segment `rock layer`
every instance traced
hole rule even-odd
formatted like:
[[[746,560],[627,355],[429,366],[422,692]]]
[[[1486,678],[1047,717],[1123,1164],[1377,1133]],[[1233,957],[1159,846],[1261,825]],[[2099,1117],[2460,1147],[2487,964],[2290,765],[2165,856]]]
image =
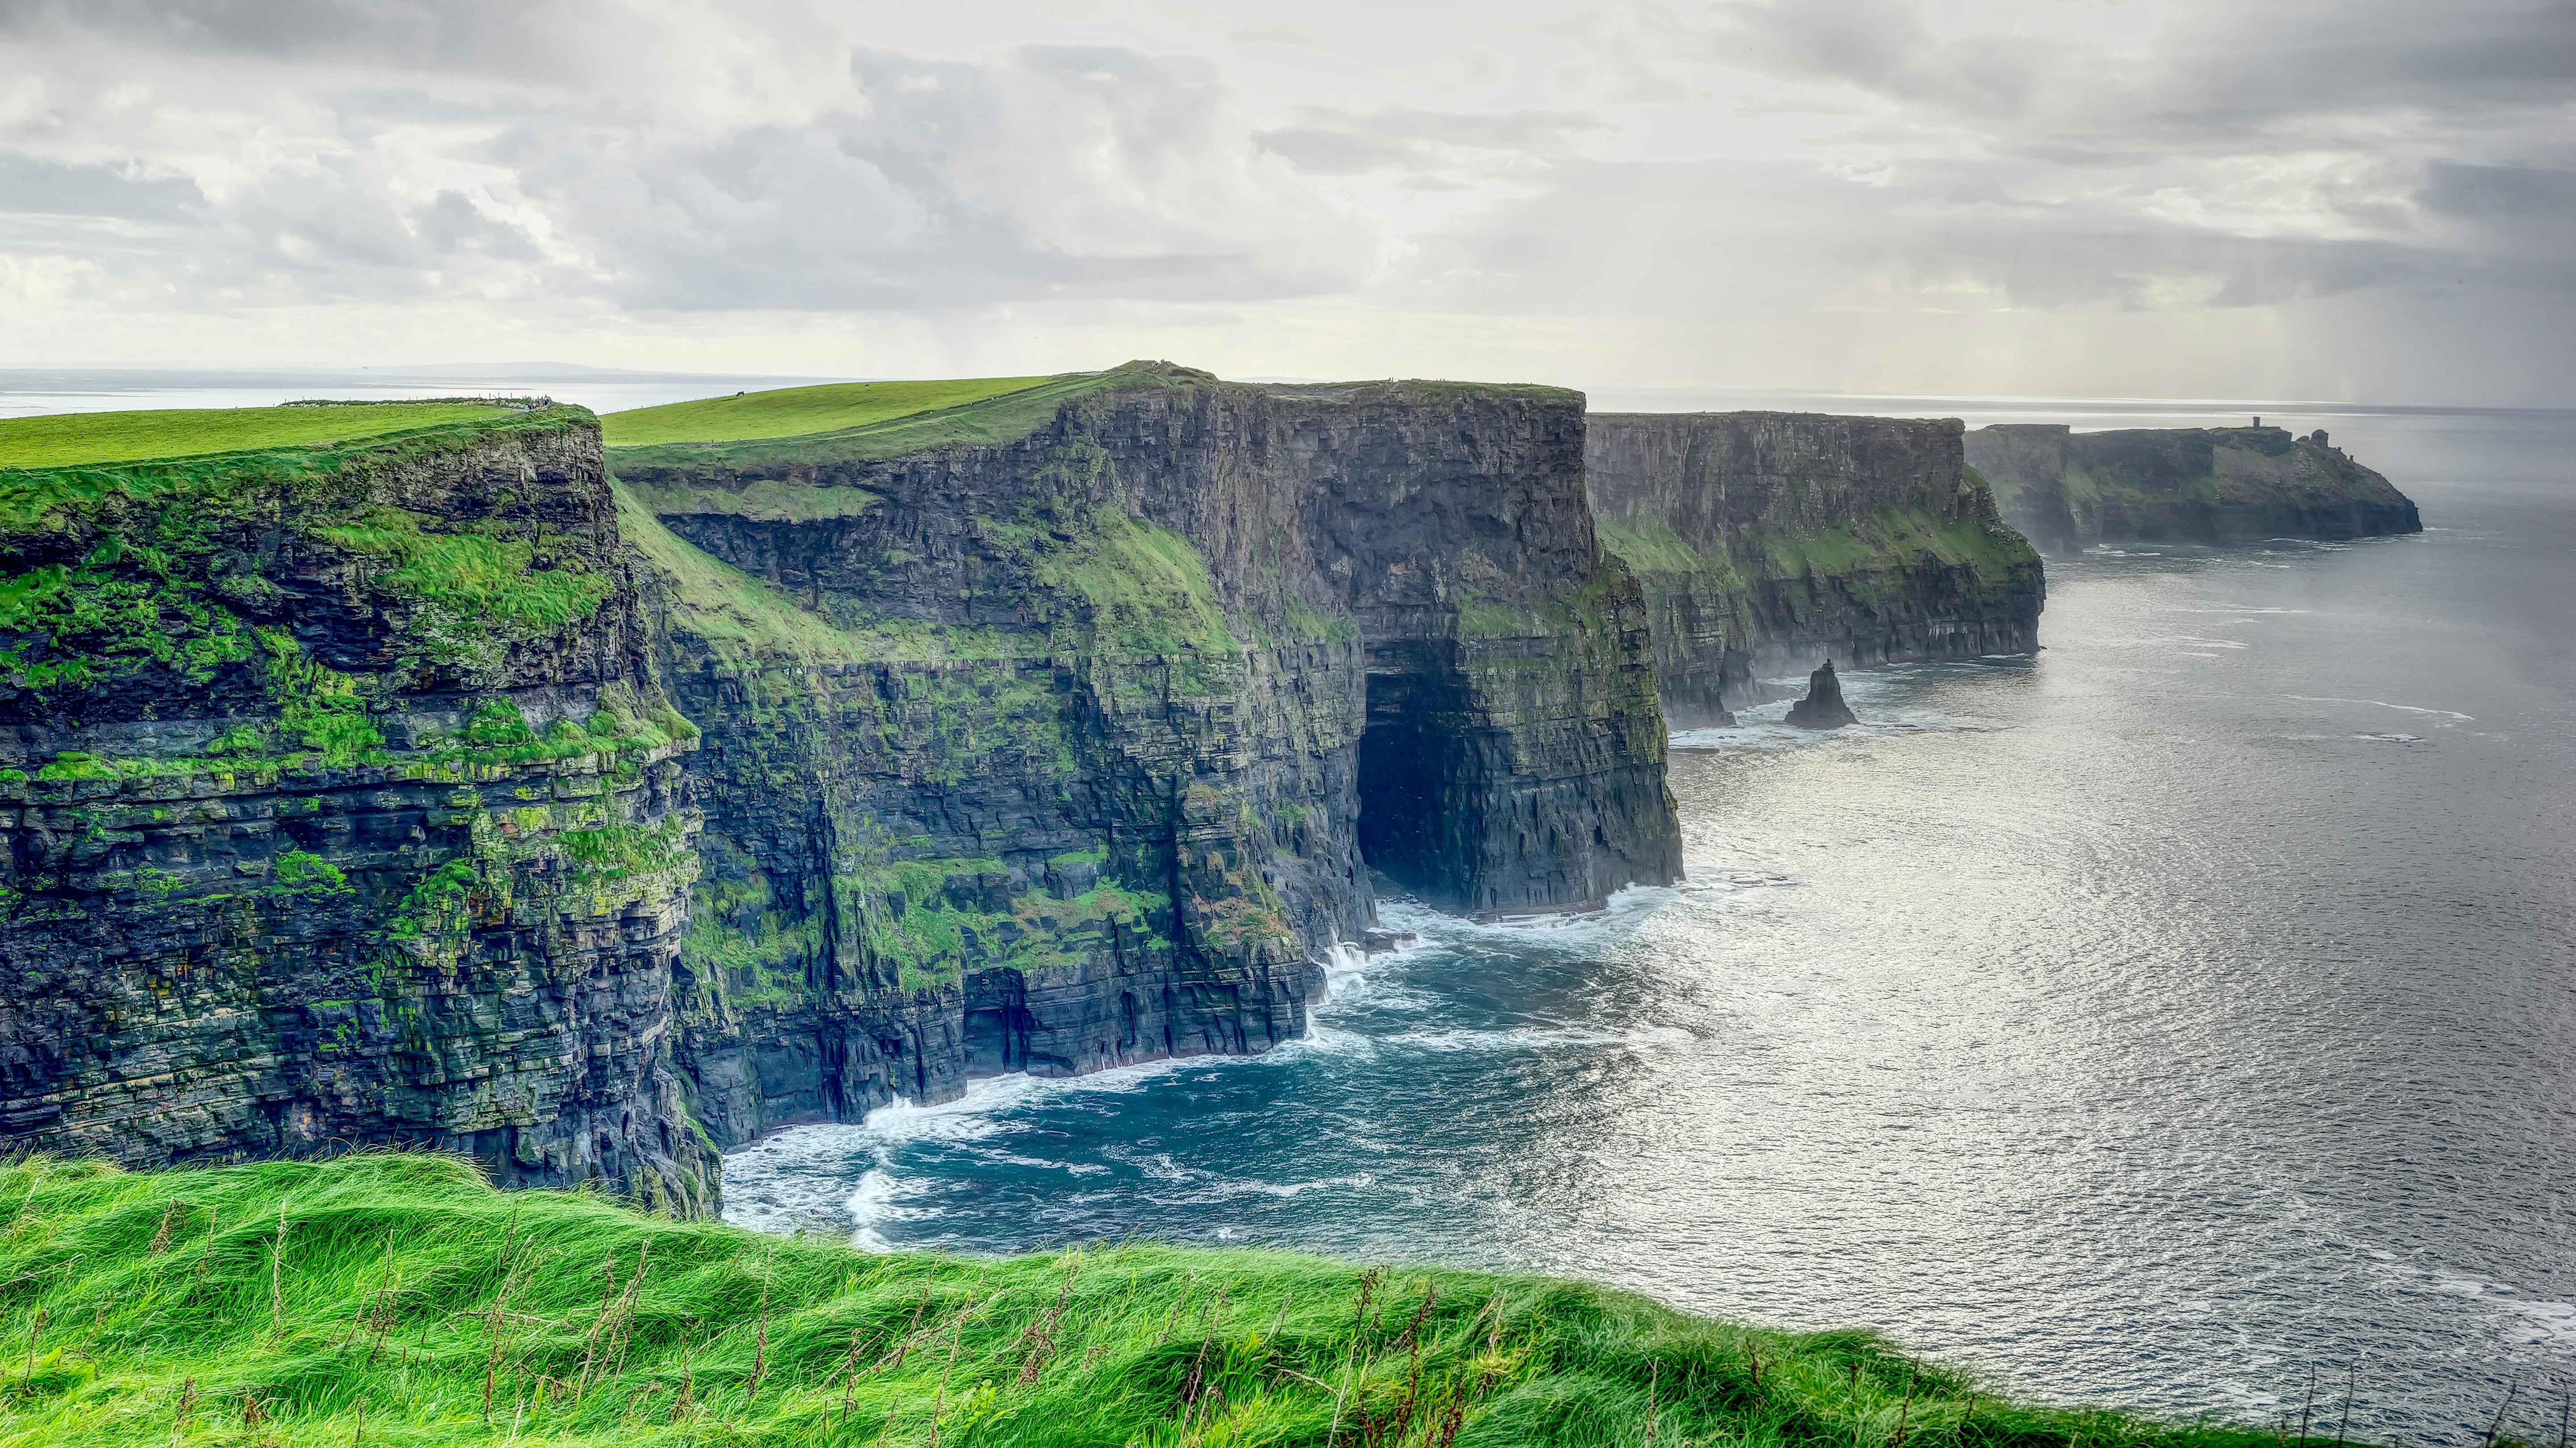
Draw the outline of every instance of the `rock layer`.
[[[2289,538],[2335,541],[2422,531],[2417,506],[2382,476],[2352,459],[2321,430],[2301,439],[2278,427],[2206,429],[2132,429],[2078,434],[2059,424],[2006,424],[1977,429],[1965,438],[1969,459],[1990,480],[2005,516],[2051,554],[2068,555],[2103,541],[2226,544]]]
[[[1763,698],[1760,678],[1805,672],[1828,653],[1859,666],[2031,652],[2045,593],[2039,557],[2000,517],[1984,482],[1964,464],[1961,423],[1753,412],[1724,414],[1594,414],[1586,459],[1603,539],[1635,572],[1645,592],[1666,716],[1677,728],[1729,721],[1728,707]]]

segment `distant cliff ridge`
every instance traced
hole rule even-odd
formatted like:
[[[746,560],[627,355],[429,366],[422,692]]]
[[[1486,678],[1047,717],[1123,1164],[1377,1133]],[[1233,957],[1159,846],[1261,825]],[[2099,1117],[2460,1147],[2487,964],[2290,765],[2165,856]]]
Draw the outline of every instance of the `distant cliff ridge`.
[[[194,457],[0,471],[0,1141],[146,1164],[287,1155],[403,1141],[474,1153],[510,1184],[599,1182],[675,1213],[713,1209],[718,1149],[782,1124],[956,1096],[970,1077],[1264,1049],[1302,1033],[1326,953],[1374,922],[1370,866],[1445,909],[1481,914],[1582,907],[1681,869],[1645,611],[1636,580],[1596,542],[1583,487],[1581,398],[1551,389],[1416,383],[1253,388],[1158,363],[993,384],[912,414],[809,397],[740,413],[762,429],[880,414],[830,431],[616,449],[581,409],[528,405],[370,414],[369,437]]]
[[[1808,672],[1828,654],[1854,666],[2028,652],[2034,648],[2045,593],[2039,558],[2024,538],[2002,522],[1985,484],[1964,466],[1960,422],[1752,412],[1720,414],[1593,414],[1586,459],[1603,540],[1629,564],[1643,586],[1667,717],[1678,728],[1717,722],[1729,707],[1758,699],[1756,678]]]
[[[2101,542],[2245,543],[2281,537],[2335,541],[2422,531],[2417,506],[2379,474],[2355,461],[2320,430],[2300,439],[2281,428],[2135,429],[2076,434],[2061,424],[2000,424],[1966,434],[1968,460],[1990,481],[2004,516],[2051,554],[2069,554]]]

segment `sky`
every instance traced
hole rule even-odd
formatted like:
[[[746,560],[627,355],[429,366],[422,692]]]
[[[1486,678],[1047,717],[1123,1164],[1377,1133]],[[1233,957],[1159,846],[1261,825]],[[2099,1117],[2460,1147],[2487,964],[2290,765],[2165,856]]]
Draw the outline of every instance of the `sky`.
[[[1730,0],[1559,5],[1302,0],[1298,4],[511,0],[0,0],[0,366],[194,365],[339,366],[534,360],[691,371],[878,377],[1033,374],[1160,356],[1235,377],[1443,376],[1570,385],[2576,406],[2576,0]]]

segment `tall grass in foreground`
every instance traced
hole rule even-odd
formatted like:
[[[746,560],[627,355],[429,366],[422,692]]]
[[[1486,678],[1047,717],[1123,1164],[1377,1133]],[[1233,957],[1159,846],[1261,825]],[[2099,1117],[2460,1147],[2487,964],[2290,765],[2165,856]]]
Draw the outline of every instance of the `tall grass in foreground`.
[[[1542,1278],[1449,1270],[1367,1269],[1286,1253],[1126,1245],[1002,1259],[865,1255],[837,1245],[643,1217],[593,1196],[492,1191],[466,1162],[428,1154],[144,1173],[40,1157],[0,1169],[0,1444],[442,1445],[446,1444],[1251,1445],[1478,1448],[1500,1445],[1827,1445],[1831,1448],[2277,1445],[2277,1436],[2008,1404],[1862,1333],[1779,1334],[1692,1318],[1631,1295]]]

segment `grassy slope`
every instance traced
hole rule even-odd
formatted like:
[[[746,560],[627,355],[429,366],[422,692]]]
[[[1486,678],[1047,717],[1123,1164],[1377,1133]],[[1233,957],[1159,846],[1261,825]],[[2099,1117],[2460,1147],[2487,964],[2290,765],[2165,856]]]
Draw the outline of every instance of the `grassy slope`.
[[[64,414],[0,420],[0,468],[50,468],[341,442],[400,430],[507,415],[509,408],[473,402],[390,402],[209,410],[165,410]]]
[[[864,1255],[836,1245],[642,1217],[592,1196],[493,1192],[453,1159],[410,1155],[129,1174],[95,1163],[29,1158],[0,1171],[0,1443],[16,1445],[850,1444],[1045,1445],[1763,1445],[2243,1445],[2272,1442],[2269,1434],[2166,1427],[2117,1415],[2038,1409],[1977,1395],[1960,1375],[1910,1362],[1864,1333],[1772,1334],[1690,1317],[1622,1293],[1531,1277],[1440,1269],[1379,1272],[1294,1254],[1127,1245],[1003,1259]]]
[[[724,440],[627,443],[616,429],[609,432],[612,470],[725,466],[758,475],[779,469],[843,462],[874,462],[950,445],[993,446],[1015,441],[1050,421],[1064,402],[1093,391],[1151,381],[1157,375],[1151,367],[1131,364],[1107,372],[1067,374],[1021,388],[925,411],[918,410],[831,430]]]
[[[924,412],[960,407],[1048,382],[1050,377],[1035,377],[831,384],[748,393],[630,410],[603,417],[604,440],[611,446],[638,446],[680,442],[714,442],[762,439],[846,430]]]

